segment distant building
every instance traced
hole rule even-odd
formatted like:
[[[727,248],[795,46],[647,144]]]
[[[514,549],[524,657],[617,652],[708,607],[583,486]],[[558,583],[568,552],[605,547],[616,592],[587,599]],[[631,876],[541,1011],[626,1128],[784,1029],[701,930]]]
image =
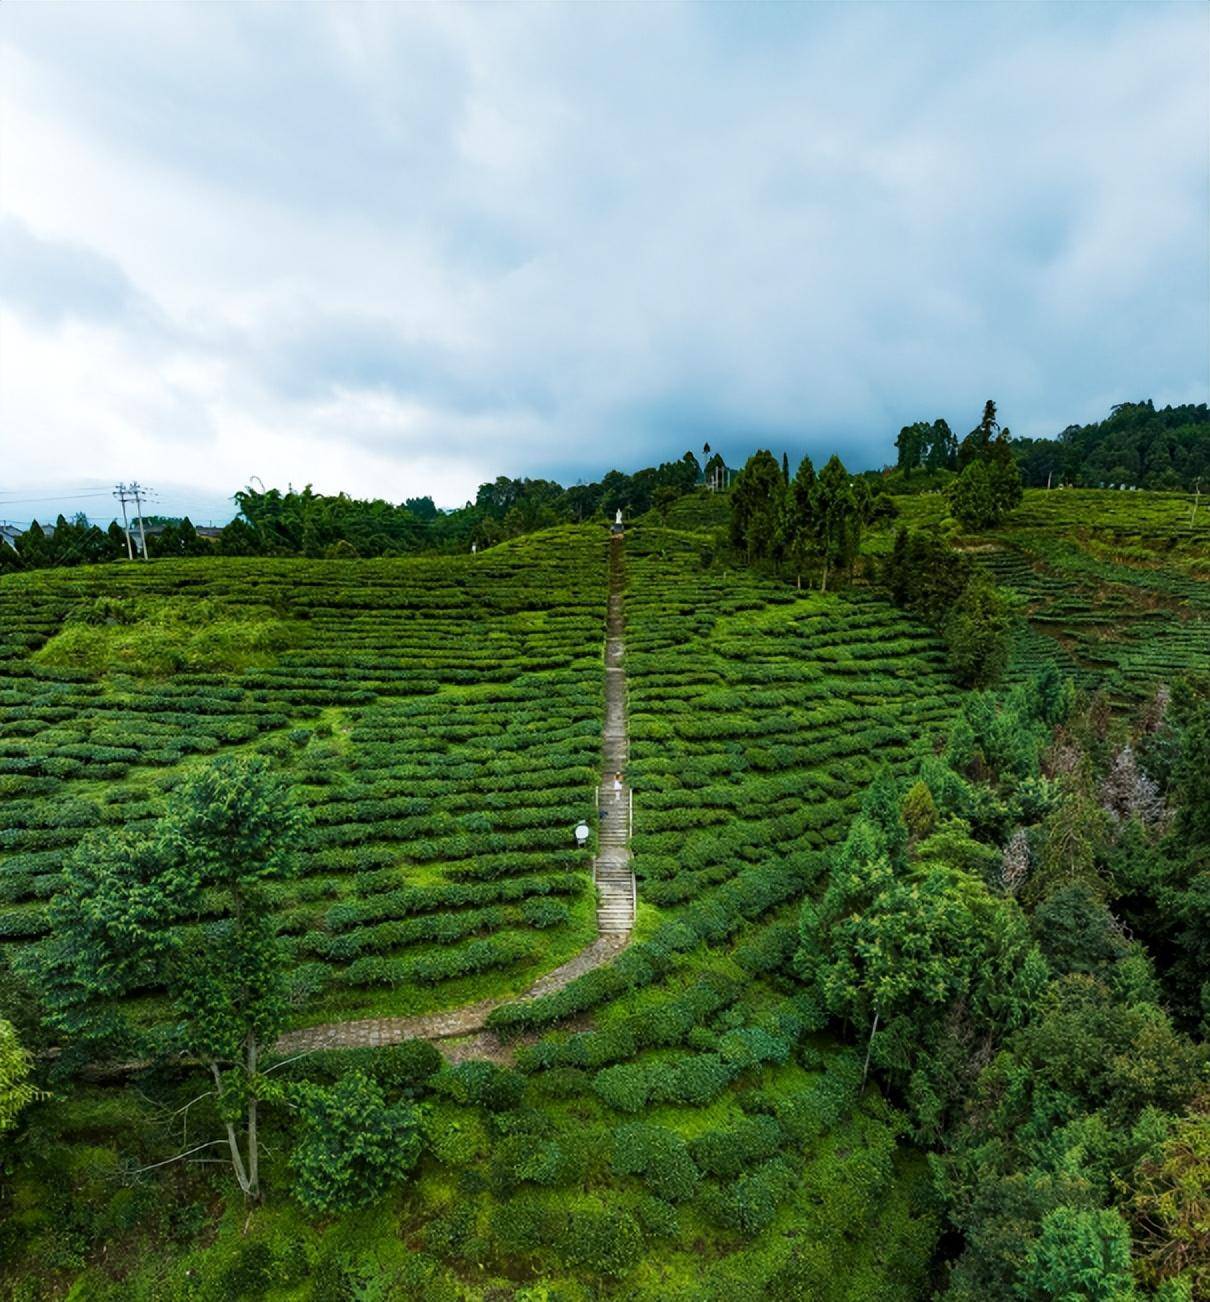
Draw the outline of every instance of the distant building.
[[[166,528],[180,526],[182,519],[176,519],[149,521],[143,524],[142,532],[146,537],[150,541],[163,534]],[[210,525],[194,526],[195,534],[213,545],[222,535],[222,527]],[[130,526],[130,537],[135,551],[141,554],[142,550],[140,538],[139,518],[137,516],[132,519]],[[151,553],[154,557],[154,548]]]
[[[6,544],[15,551],[17,548],[17,541],[25,531],[24,529],[19,526],[11,524],[0,524],[0,542]]]

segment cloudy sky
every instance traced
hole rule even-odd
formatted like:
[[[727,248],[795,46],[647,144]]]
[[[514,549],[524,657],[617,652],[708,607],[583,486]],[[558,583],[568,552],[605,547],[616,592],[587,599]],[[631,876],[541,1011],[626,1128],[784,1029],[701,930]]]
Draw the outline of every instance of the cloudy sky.
[[[0,7],[0,519],[48,512],[41,500],[134,477],[160,488],[162,508],[222,518],[227,495],[250,479],[398,498],[426,492],[453,506],[498,472],[593,478],[712,443],[738,462],[758,444],[880,465],[902,423],[943,414],[962,433],[991,395],[1016,434],[1044,434],[1103,415],[1116,400],[1206,401],[1210,387],[1210,7],[1200,3],[675,5],[8,4]],[[107,516],[107,498],[79,498]]]

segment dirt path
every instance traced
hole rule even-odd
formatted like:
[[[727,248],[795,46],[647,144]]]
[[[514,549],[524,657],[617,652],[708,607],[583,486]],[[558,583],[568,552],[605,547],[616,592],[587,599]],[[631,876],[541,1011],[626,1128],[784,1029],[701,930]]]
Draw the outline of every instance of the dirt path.
[[[627,945],[634,924],[635,888],[629,848],[631,796],[625,775],[628,747],[624,653],[622,535],[614,534],[610,544],[609,592],[605,651],[606,705],[601,763],[599,851],[593,869],[598,895],[598,939],[532,984],[519,998],[533,998],[557,991],[582,975],[608,962]],[[511,999],[491,999],[436,1013],[405,1017],[382,1017],[321,1024],[288,1032],[278,1039],[274,1051],[285,1056],[323,1049],[379,1047],[414,1038],[434,1039],[451,1062],[480,1056],[502,1062],[511,1060],[511,1048],[485,1027],[491,1010]],[[619,790],[614,788],[614,774],[624,774]]]

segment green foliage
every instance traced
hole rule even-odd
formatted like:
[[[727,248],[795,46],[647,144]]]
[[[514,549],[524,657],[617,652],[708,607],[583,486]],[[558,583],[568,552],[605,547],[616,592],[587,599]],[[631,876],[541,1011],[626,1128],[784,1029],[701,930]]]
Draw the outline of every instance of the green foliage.
[[[1210,412],[1205,404],[1166,406],[1157,412],[1152,401],[1117,403],[1105,420],[1084,426],[1071,425],[1054,439],[1019,439],[1013,446],[1026,484],[1038,486],[1061,482],[1089,485],[1121,483],[1154,489],[1192,488],[1196,478],[1210,476]]]
[[[811,503],[811,518],[816,550],[822,562],[821,590],[826,590],[830,570],[838,570],[851,565],[859,549],[863,519],[847,469],[834,454],[823,467],[814,486]]]
[[[768,450],[760,450],[750,457],[737,478],[731,494],[731,544],[743,552],[749,561],[776,557],[780,549],[779,527],[785,493],[785,484],[777,461]]]
[[[1210,1115],[1203,1109],[1175,1119],[1163,1141],[1139,1162],[1135,1175],[1130,1209],[1142,1248],[1138,1262],[1139,1273],[1146,1283],[1160,1287],[1174,1280],[1188,1285],[1192,1297],[1204,1296],[1210,1288]]]
[[[161,677],[187,670],[241,670],[270,663],[297,638],[296,629],[269,611],[227,606],[191,598],[156,598],[121,604],[109,601],[102,615],[100,601],[69,617],[60,631],[35,653],[34,662],[51,667],[81,669],[94,676],[117,672]]]
[[[945,419],[937,419],[931,423],[920,421],[902,428],[896,440],[897,466],[908,478],[914,469],[924,466],[931,470],[954,466],[957,453],[957,443]]]
[[[459,1103],[480,1106],[492,1112],[502,1112],[516,1107],[523,1096],[525,1085],[524,1079],[515,1072],[485,1060],[470,1060],[441,1070],[431,1081],[432,1088]]]
[[[917,780],[905,793],[901,807],[902,818],[909,835],[915,841],[929,836],[935,830],[939,816],[935,800],[927,784],[922,780]]]
[[[1080,882],[1054,890],[1037,908],[1032,919],[1033,930],[1053,971],[1059,974],[1079,972],[1105,976],[1112,965],[1126,956],[1128,946],[1105,903],[1087,883]]]
[[[974,567],[971,559],[951,546],[938,534],[929,530],[910,531],[902,526],[896,533],[893,549],[882,566],[882,580],[896,604],[911,611],[936,628],[941,626],[969,583]]]
[[[1009,662],[1015,618],[1014,606],[1009,596],[984,579],[976,578],[969,583],[945,619],[942,630],[948,647],[948,662],[958,681],[966,686],[980,687],[995,683],[1003,674]]]
[[[293,1191],[301,1203],[317,1211],[347,1211],[366,1205],[381,1196],[392,1182],[403,1179],[414,1167],[420,1156],[422,1144],[417,1109],[410,1104],[387,1104],[377,1083],[358,1072],[350,1072],[329,1088],[310,1085],[294,1087],[300,1115],[300,1137],[289,1159],[295,1172]]]
[[[614,1135],[613,1168],[618,1174],[639,1176],[656,1197],[671,1202],[683,1202],[692,1198],[696,1192],[700,1175],[681,1136],[664,1127],[647,1123],[634,1123],[618,1127]]]
[[[226,757],[194,770],[176,789],[164,815],[142,836],[131,833],[84,843],[68,864],[65,887],[51,905],[52,934],[29,958],[39,974],[52,1024],[85,1042],[120,1038],[125,1022],[111,1001],[155,982],[167,990],[176,1019],[176,1044],[203,1059],[213,1077],[218,1111],[228,1132],[237,1179],[247,1195],[258,1194],[257,1113],[259,1089],[258,1056],[275,1038],[286,1020],[285,955],[274,925],[269,887],[293,874],[306,820],[283,781],[259,757]],[[240,1155],[233,1124],[243,1114],[247,1123],[247,1153]],[[204,916],[206,901],[221,900],[226,915],[216,921]]]
[[[29,1079],[32,1067],[32,1056],[23,1048],[11,1023],[0,1017],[0,1134],[13,1128],[21,1111],[39,1096],[39,1090]]]
[[[1043,1217],[1039,1238],[1030,1245],[1017,1296],[1037,1302],[1123,1302],[1135,1295],[1130,1265],[1130,1237],[1128,1225],[1115,1210],[1085,1210],[1060,1205]]]
[[[643,1245],[641,1230],[631,1215],[621,1210],[597,1210],[590,1208],[577,1208],[572,1211],[557,1244],[557,1250],[562,1261],[575,1272],[592,1277],[617,1278],[624,1276],[639,1262]]]
[[[727,1185],[711,1190],[705,1201],[706,1213],[720,1225],[749,1236],[757,1234],[770,1224],[795,1183],[795,1174],[789,1163],[781,1158],[774,1158],[746,1172]]]

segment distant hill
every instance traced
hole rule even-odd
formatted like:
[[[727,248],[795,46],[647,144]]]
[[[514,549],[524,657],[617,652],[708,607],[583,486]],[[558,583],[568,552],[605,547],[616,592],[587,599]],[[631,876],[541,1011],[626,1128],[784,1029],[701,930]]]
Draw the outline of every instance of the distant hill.
[[[1038,487],[1065,482],[1088,487],[1124,484],[1152,489],[1191,489],[1198,477],[1210,482],[1210,411],[1206,404],[1169,406],[1157,411],[1151,400],[1117,404],[1106,419],[1096,424],[1067,426],[1055,439],[1015,439],[1014,446],[1025,485]]]

